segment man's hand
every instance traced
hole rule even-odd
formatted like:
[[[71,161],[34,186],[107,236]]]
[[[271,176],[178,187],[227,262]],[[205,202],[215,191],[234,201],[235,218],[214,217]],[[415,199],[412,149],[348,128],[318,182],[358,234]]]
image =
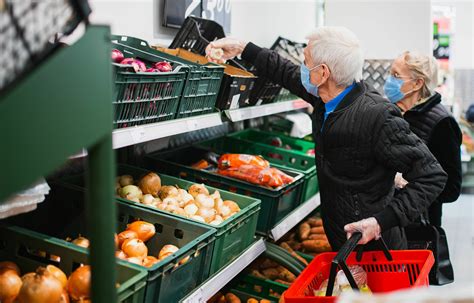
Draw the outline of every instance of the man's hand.
[[[347,234],[347,238],[351,237],[353,233],[358,232],[362,232],[362,237],[358,244],[366,244],[372,240],[378,240],[381,236],[381,230],[380,226],[377,221],[374,217],[371,217],[366,219],[345,225],[344,229]]]
[[[405,187],[408,183],[408,181],[404,179],[401,173],[397,173],[395,177],[394,182],[396,188],[401,189]]]
[[[228,60],[240,55],[245,48],[248,42],[244,42],[230,37],[226,37],[212,42],[206,47],[206,56],[208,60],[217,63],[224,63]]]

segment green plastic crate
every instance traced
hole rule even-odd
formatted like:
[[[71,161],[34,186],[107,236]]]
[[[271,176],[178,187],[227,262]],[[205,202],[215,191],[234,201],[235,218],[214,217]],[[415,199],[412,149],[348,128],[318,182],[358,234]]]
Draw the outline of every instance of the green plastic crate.
[[[185,83],[176,113],[176,118],[182,118],[214,112],[220,86],[224,73],[224,67],[218,64],[210,63],[204,65],[164,52],[169,50],[164,49],[158,50],[149,46],[148,42],[137,38],[121,36],[120,43],[128,47],[136,53],[141,54],[157,55],[166,58],[166,61],[177,62],[188,67]]]
[[[68,276],[81,264],[88,264],[88,257],[86,249],[80,247],[64,241],[58,241],[48,236],[19,227],[11,226],[9,227],[0,227],[0,261],[12,261],[18,265],[22,274],[29,272],[35,271],[37,267],[51,264],[57,266]],[[141,303],[144,299],[147,273],[142,269],[122,261],[117,261],[117,282],[120,285],[117,290],[118,298],[118,302],[127,303]],[[52,255],[60,257],[60,261],[52,261],[50,257]],[[44,257],[37,256],[39,251],[47,253]]]
[[[207,227],[216,229],[215,239],[209,275],[211,275],[235,259],[253,243],[260,207],[260,201],[257,199],[229,192],[219,189],[207,186],[208,190],[212,192],[218,189],[223,200],[231,200],[237,203],[241,210],[236,214],[222,223],[216,226],[200,222],[175,214],[160,210],[154,207],[120,198],[116,198],[120,201],[147,209],[148,211],[161,213]],[[129,175],[133,176],[135,180],[146,174],[149,170],[128,165],[122,164],[117,165],[118,175]],[[181,188],[186,189],[195,183],[169,176],[163,174],[159,174],[163,185],[177,185]],[[82,177],[74,177],[63,181],[84,189]]]
[[[283,170],[288,174],[294,178],[294,182],[281,188],[275,189],[260,186],[236,179],[220,175],[216,173],[204,170],[198,170],[190,167],[190,165],[202,159],[208,151],[207,149],[195,147],[183,147],[185,148],[175,149],[170,151],[154,153],[146,156],[148,162],[147,167],[153,170],[163,172],[189,180],[193,182],[202,183],[225,190],[256,198],[261,200],[261,207],[258,219],[257,230],[259,233],[267,235],[276,224],[298,206],[301,198],[304,175],[295,171]]]
[[[304,174],[303,193],[301,197],[300,203],[303,203],[315,195],[319,190],[318,180],[317,176],[314,156],[309,156],[303,153],[254,142],[226,136],[201,142],[197,145],[203,147],[210,148],[220,153],[228,152],[261,155],[271,163],[279,166],[298,172]]]
[[[163,61],[167,61],[171,63],[174,69],[172,72],[160,73],[136,72],[130,71],[130,68],[119,64],[114,64],[115,78],[115,86],[113,103],[114,107],[114,117],[113,122],[115,128],[122,128],[174,119],[176,115],[185,84],[186,84],[190,68],[181,62],[166,54],[156,51],[152,53],[139,50],[127,45],[123,39],[131,42],[134,38],[128,37],[112,36],[112,47],[121,51],[126,58],[137,58],[145,62],[148,66],[156,62]]]
[[[124,202],[117,201],[118,217],[118,232],[125,230],[128,224],[138,219],[153,223],[156,229],[156,235],[146,243],[149,250],[149,255],[157,256],[161,248],[167,244],[173,244],[180,248],[178,252],[158,263],[148,268],[129,263],[130,265],[144,270],[148,273],[145,297],[145,302],[158,302],[162,303],[177,302],[187,293],[192,290],[209,277],[209,273],[214,243],[214,237],[216,230],[196,223],[163,213],[156,212]],[[71,185],[52,183],[52,190],[47,202],[36,210],[33,215],[27,214],[18,217],[13,223],[42,233],[56,238],[51,238],[58,243],[67,244],[64,239],[68,237],[74,238],[80,235],[86,236],[94,231],[87,230],[86,217],[84,211],[84,191],[78,187]],[[190,260],[180,266],[177,262],[189,256]]]
[[[271,292],[271,291],[275,292],[281,295],[284,291],[288,289],[289,286],[266,279],[262,279],[246,274],[237,277],[231,284],[231,289],[228,291],[237,295],[244,302],[250,298],[254,298],[258,300],[266,299],[273,303],[278,303],[280,298]]]
[[[239,139],[274,147],[278,148],[278,147],[271,145],[271,138],[277,137],[282,140],[283,146],[287,145],[291,147],[291,151],[299,153],[303,155],[309,155],[306,153],[310,150],[314,150],[315,144],[311,142],[305,140],[292,137],[276,132],[263,131],[255,129],[248,129],[229,134],[228,136]]]
[[[197,223],[197,224],[216,229],[215,241],[211,264],[210,275],[216,272],[235,259],[253,243],[260,209],[260,200],[229,192],[219,189],[207,186],[207,189],[212,192],[218,189],[223,200],[231,200],[237,203],[241,210],[236,214],[219,225],[216,226],[195,221],[179,215],[169,213],[150,206],[119,198],[122,201],[135,204],[154,212],[164,213]],[[146,174],[149,170],[126,165],[120,164],[118,166],[119,175],[130,174],[136,179]],[[163,185],[178,185],[180,188],[187,189],[195,183],[181,179],[159,174]]]

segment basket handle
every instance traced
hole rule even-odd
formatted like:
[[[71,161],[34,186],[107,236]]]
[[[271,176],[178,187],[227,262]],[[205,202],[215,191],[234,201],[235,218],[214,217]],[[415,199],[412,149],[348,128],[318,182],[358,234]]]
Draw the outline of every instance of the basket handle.
[[[343,271],[347,278],[350,285],[353,290],[358,290],[358,286],[347,265],[346,261],[350,254],[355,250],[358,245],[358,243],[362,237],[362,233],[356,231],[346,242],[341,248],[333,260],[331,266],[327,289],[326,292],[326,296],[332,296],[333,291],[337,272],[339,266]],[[382,238],[377,241],[387,260],[392,261],[393,258],[386,244]],[[356,260],[360,261],[362,257],[364,245],[360,245],[357,250]]]

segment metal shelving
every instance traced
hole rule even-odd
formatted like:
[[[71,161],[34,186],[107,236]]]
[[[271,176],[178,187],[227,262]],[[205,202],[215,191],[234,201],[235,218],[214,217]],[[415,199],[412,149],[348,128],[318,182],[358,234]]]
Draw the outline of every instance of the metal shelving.
[[[320,194],[318,193],[312,197],[297,208],[280,221],[270,232],[270,236],[274,241],[278,240],[300,222],[320,205]]]
[[[266,116],[295,110],[302,109],[309,107],[308,103],[302,100],[290,100],[292,101],[287,101],[268,104],[258,106],[246,107],[245,108],[228,110],[224,111],[225,114],[230,121],[235,122],[241,121],[254,118],[262,117]]]
[[[236,259],[226,267],[222,269],[198,287],[194,291],[181,301],[183,303],[203,303],[205,302],[221,289],[253,261],[265,251],[266,247],[263,239],[259,239]]]

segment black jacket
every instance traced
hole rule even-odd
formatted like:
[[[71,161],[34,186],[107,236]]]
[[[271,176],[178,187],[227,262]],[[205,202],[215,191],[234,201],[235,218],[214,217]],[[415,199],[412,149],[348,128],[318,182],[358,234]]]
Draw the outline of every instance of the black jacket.
[[[416,135],[422,139],[436,158],[448,176],[447,182],[442,192],[431,206],[429,210],[429,218],[432,224],[441,226],[442,203],[456,201],[461,192],[462,175],[460,146],[462,142],[462,133],[456,121],[448,111],[441,104],[441,95],[436,93],[425,102],[411,109],[404,114],[405,120],[410,124],[410,128]]]
[[[401,226],[405,226],[416,220],[419,216],[442,191],[446,180],[446,174],[423,142],[411,132],[408,124],[401,116],[400,110],[362,82],[357,84],[344,98],[333,113],[328,116],[321,131],[325,109],[324,104],[320,99],[307,93],[300,81],[300,67],[281,57],[275,52],[260,48],[249,42],[241,57],[254,64],[259,76],[265,76],[280,84],[313,105],[313,136],[315,141],[316,161],[320,186],[322,216],[326,233],[332,247],[338,250],[346,240],[344,225],[366,218],[374,216],[381,226],[384,238],[392,249],[402,249],[406,247],[406,240]],[[402,173],[409,182],[405,189],[394,193],[394,176],[397,171]]]

